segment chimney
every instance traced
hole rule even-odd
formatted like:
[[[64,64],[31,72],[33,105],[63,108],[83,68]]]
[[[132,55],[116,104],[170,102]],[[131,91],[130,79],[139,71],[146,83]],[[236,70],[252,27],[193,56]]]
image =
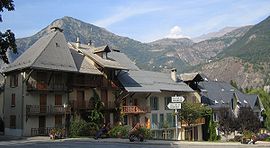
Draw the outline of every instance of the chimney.
[[[177,71],[176,68],[172,68],[174,69],[171,69],[171,79],[176,82],[177,82],[177,74],[176,76]]]
[[[76,47],[79,48],[80,46],[80,41],[79,37],[77,37],[76,42]]]
[[[92,46],[93,42],[92,44],[92,40],[88,40],[90,41],[86,44],[89,46]]]

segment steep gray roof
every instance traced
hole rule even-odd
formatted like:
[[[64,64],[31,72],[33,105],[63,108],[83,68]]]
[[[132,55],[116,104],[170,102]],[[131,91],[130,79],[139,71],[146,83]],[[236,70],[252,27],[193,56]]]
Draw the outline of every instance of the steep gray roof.
[[[94,51],[83,49],[79,49],[83,54],[87,56],[92,60],[101,66],[107,68],[122,69],[128,69],[116,61],[108,59],[104,59],[97,55],[92,52]]]
[[[244,106],[247,104],[252,108],[253,108],[257,100],[259,100],[258,96],[256,95],[245,94],[236,89],[228,83],[224,82],[214,81],[204,81],[199,83],[200,89],[201,87],[202,102],[210,105],[215,108],[215,107],[219,107],[223,105],[221,104],[226,104],[230,103],[231,99],[233,99],[235,96],[238,100],[238,103],[240,103],[240,105]]]
[[[65,38],[62,32],[58,31],[54,31],[42,37],[36,42],[19,57],[12,63],[8,65],[9,66],[4,69],[3,68],[3,72],[9,72],[15,70],[20,70],[26,68],[46,69],[50,70],[65,71],[75,72],[78,70],[77,69],[72,57]]]
[[[72,48],[70,48],[71,53],[76,65],[76,66],[78,70],[78,72],[82,73],[91,74],[102,75],[102,73],[91,63],[90,59],[89,59],[85,56],[80,53],[74,49]]]
[[[163,73],[157,72],[146,71],[138,70],[137,71],[133,70],[135,71],[130,71],[126,72],[122,71],[119,75],[118,78],[121,83],[128,92],[152,92],[171,91],[176,91],[181,92],[179,91],[188,92],[193,92],[193,91],[189,86],[182,82],[175,82],[170,78],[170,74]]]
[[[241,103],[241,104],[245,105],[245,103],[249,103],[247,104],[253,109],[257,101],[259,101],[259,104],[262,109],[263,107],[259,99],[258,95],[254,94],[244,94],[240,92],[237,92],[236,95],[239,100]]]
[[[195,78],[199,80],[197,81],[203,81],[203,79],[200,75],[199,73],[183,73],[185,74],[180,74],[180,79],[183,81],[193,81]]]
[[[109,53],[108,54],[108,58],[112,59],[116,61],[121,65],[122,65],[128,69],[131,70],[139,70],[139,68],[135,65],[136,64],[129,59],[131,58],[128,58],[125,54],[120,52],[113,51]]]
[[[105,46],[102,46],[94,48],[93,53],[105,52],[109,53],[107,52],[111,52],[111,51],[108,45],[103,45]]]

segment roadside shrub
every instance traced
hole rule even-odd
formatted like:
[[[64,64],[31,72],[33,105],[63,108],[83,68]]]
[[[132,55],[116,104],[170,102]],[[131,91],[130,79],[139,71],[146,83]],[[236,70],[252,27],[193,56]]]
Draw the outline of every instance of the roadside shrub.
[[[95,123],[89,122],[91,123],[87,123],[85,130],[87,131],[85,136],[94,136],[97,130],[99,129],[97,124]]]
[[[268,134],[262,133],[264,134],[261,134],[257,135],[257,140],[264,141],[268,138],[270,140],[269,136],[270,137]]]
[[[70,129],[70,137],[88,136],[93,136],[96,131],[98,128],[98,126],[94,123],[88,123],[84,120],[77,116],[75,116],[75,119],[71,122]]]
[[[65,130],[64,128],[54,128],[50,130],[49,135],[50,139],[54,139],[52,140],[56,139],[60,139],[65,137],[66,136],[65,133],[66,135]]]
[[[270,143],[270,137],[268,137],[263,141],[269,141]]]
[[[241,142],[243,136],[239,135],[237,135],[233,138],[233,142]]]
[[[128,135],[131,129],[131,126],[127,125],[122,126],[120,125],[116,125],[118,126],[113,127],[108,133],[110,137],[117,138],[128,138]]]
[[[150,129],[144,128],[146,127],[141,127],[139,130],[140,133],[143,134],[145,139],[151,139],[152,138]]]
[[[250,139],[251,139],[251,138],[253,134],[251,131],[244,131],[243,134],[243,138]]]
[[[217,135],[216,140],[219,141],[221,140],[221,135]]]

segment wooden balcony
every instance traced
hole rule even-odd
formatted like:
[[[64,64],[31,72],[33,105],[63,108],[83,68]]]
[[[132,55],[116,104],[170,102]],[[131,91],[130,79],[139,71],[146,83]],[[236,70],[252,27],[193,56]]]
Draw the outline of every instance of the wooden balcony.
[[[30,81],[32,82],[27,83],[27,91],[53,91],[57,92],[62,91],[68,91],[68,90],[67,86],[63,83],[52,83],[48,85],[49,84],[35,81]]]
[[[68,86],[75,87],[82,87],[91,88],[100,87],[101,85],[101,80],[99,78],[95,79],[86,79],[88,78],[82,79],[78,78],[74,78],[72,79],[68,82]]]
[[[205,124],[205,118],[200,118],[196,120],[195,123],[190,125],[191,126],[193,126]],[[186,127],[189,125],[184,121],[182,121],[182,127]]]
[[[122,111],[124,112],[122,113],[129,114],[144,114],[148,112],[147,106],[146,108],[142,108],[137,106],[123,106]]]
[[[52,105],[48,106],[32,105],[26,105],[26,115],[29,116],[33,116],[37,115],[35,116],[46,115],[44,116],[49,115],[57,115],[70,114],[71,110],[70,111],[70,107],[69,107],[65,109],[63,106],[64,105],[54,105],[54,106]]]

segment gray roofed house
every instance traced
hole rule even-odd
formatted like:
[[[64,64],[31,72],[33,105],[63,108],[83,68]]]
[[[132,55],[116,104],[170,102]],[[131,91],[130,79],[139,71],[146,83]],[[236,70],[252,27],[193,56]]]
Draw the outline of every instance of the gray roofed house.
[[[27,68],[42,69],[60,71],[76,72],[77,70],[76,66],[69,49],[67,45],[67,43],[63,33],[59,31],[56,30],[46,35],[41,38],[36,42],[19,57],[12,63],[7,66],[7,67],[3,69],[3,72],[10,72],[15,70],[19,70]]]
[[[232,99],[236,98],[239,106],[244,106],[248,105],[249,106],[253,109],[256,104],[257,101],[262,109],[263,108],[262,104],[260,102],[258,95],[245,94],[241,92],[229,84],[230,83],[215,81],[204,81],[199,83],[200,89],[201,90],[202,102],[203,103],[207,104],[214,108],[218,108],[225,105],[230,105]]]
[[[260,106],[263,111],[264,108],[260,99],[259,100],[259,96],[255,94],[245,94],[238,91],[238,92],[235,93],[237,98],[238,98],[239,102],[240,100],[241,105],[245,106],[245,104],[248,104],[253,110],[256,105]]]
[[[175,82],[171,79],[170,74],[163,73],[159,72],[155,72],[139,70],[138,71],[134,71],[122,72],[118,75],[118,78],[121,83],[125,89],[129,92],[152,92],[171,91],[180,91],[193,92],[193,91],[189,86],[182,82]]]
[[[79,73],[91,74],[102,75],[102,73],[91,63],[90,59],[89,59],[77,51],[71,48],[70,47],[70,51],[74,60]]]

